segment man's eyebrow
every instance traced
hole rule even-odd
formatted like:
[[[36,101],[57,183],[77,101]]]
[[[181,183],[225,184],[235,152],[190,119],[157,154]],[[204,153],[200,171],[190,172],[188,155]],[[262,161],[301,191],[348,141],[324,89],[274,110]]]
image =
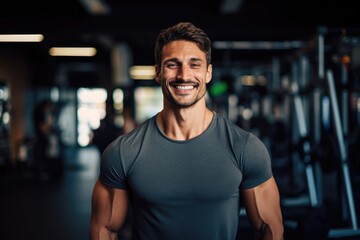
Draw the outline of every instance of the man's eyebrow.
[[[181,62],[176,58],[170,58],[172,59],[168,59],[164,61],[164,63],[171,62]]]
[[[203,59],[199,58],[192,58],[189,60],[194,61],[199,61],[204,62]]]
[[[170,58],[172,59],[168,59],[164,61],[164,63],[171,62],[175,62],[179,63],[180,62],[178,58]],[[191,60],[189,61],[193,62],[197,61],[204,62],[203,59],[194,57],[189,59]]]

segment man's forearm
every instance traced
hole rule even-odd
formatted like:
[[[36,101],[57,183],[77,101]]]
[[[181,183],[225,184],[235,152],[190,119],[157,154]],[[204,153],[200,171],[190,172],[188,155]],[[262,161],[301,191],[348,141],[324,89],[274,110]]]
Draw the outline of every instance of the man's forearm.
[[[256,229],[256,235],[255,239],[258,240],[283,240],[283,233],[282,228],[277,230],[273,229],[273,231],[270,227],[270,226],[265,223],[262,223],[261,227],[257,230]]]
[[[91,229],[90,234],[90,240],[117,240],[118,238],[117,232],[113,231],[106,227],[103,227],[99,228],[95,228]]]

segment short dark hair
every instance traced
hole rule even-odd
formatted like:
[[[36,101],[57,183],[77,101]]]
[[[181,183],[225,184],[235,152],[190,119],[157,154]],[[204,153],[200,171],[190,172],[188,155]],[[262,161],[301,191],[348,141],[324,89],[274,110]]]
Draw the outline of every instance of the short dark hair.
[[[196,43],[200,50],[204,52],[206,56],[207,65],[211,64],[211,42],[209,38],[205,32],[201,29],[197,27],[193,24],[189,22],[180,22],[175,25],[168,28],[163,29],[159,34],[156,41],[155,48],[155,63],[159,66],[161,65],[162,51],[163,47],[168,43],[177,40],[185,40],[190,41]]]

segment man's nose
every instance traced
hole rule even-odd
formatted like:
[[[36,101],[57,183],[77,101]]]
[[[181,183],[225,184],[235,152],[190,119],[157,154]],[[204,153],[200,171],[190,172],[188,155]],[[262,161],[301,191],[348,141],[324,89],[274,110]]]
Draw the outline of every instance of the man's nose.
[[[186,80],[189,79],[190,73],[190,69],[186,66],[183,66],[179,67],[177,74],[177,78],[180,79]]]

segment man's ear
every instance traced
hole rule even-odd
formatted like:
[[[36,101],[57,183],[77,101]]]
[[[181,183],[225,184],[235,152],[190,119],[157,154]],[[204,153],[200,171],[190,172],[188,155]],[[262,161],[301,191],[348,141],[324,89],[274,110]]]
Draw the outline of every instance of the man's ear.
[[[208,69],[207,67],[206,78],[206,83],[209,83],[212,79],[212,64],[209,64]]]
[[[155,65],[155,81],[159,84],[161,84],[160,71],[160,67],[159,69],[158,65]]]

